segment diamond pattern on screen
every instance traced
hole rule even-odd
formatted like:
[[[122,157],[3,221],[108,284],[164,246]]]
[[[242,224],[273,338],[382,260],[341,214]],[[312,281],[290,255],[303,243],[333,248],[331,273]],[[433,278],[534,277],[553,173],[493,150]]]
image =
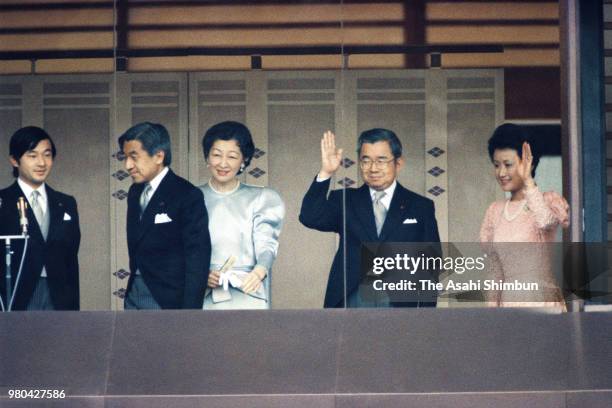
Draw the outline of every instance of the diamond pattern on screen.
[[[118,290],[114,292],[113,291],[113,295],[118,297],[122,299],[126,298],[125,297],[126,291],[126,289],[122,288]]]
[[[263,170],[257,167],[248,172],[250,175],[256,178],[258,178],[267,173]]]
[[[112,196],[120,200],[124,200],[128,195],[128,194],[125,190],[121,189],[112,194]]]
[[[346,177],[339,181],[338,180],[338,184],[342,185],[344,187],[349,187],[355,184],[356,182],[351,179],[347,177]]]
[[[427,171],[429,172],[428,173],[435,177],[437,177],[445,172],[446,171],[437,166],[436,166]]]
[[[120,181],[121,181],[129,177],[129,173],[123,170],[120,170],[112,174],[112,176]]]
[[[355,164],[356,163],[352,160],[348,158],[343,158],[341,162],[341,164],[344,168],[348,168]]]
[[[112,274],[120,279],[124,279],[130,275],[130,273],[124,269],[120,269]]]
[[[257,159],[265,155],[266,153],[266,152],[260,149],[256,148],[255,149],[253,157],[256,159]]]
[[[435,148],[430,149],[427,153],[435,157],[438,157],[445,153],[446,152],[442,149],[437,147],[433,147]]]
[[[439,196],[441,194],[445,192],[446,191],[442,188],[438,186],[435,186],[430,189],[427,191],[431,194],[435,196]]]

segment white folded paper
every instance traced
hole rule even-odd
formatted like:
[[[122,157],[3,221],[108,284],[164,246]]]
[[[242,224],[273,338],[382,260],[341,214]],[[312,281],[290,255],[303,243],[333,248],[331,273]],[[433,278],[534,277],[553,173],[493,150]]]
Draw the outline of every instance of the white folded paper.
[[[242,291],[243,282],[246,278],[249,272],[238,270],[230,270],[226,272],[221,272],[218,287],[212,289],[212,299],[213,303],[218,303],[231,300],[230,286],[235,289]],[[263,282],[258,289],[248,294],[250,296],[261,299],[267,300],[266,291]]]

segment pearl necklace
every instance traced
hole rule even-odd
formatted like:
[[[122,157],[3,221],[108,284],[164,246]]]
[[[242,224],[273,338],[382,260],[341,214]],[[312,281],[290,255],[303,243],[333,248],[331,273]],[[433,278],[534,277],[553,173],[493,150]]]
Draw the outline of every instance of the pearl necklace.
[[[212,178],[211,178],[208,183],[211,189],[216,193],[222,195],[228,195],[234,192],[239,188],[241,183],[240,182],[239,180],[236,180],[236,186],[231,189],[232,190],[224,191],[220,191],[214,188],[212,181]]]
[[[504,218],[508,221],[511,222],[518,217],[519,217],[523,210],[526,210],[527,206],[527,204],[525,200],[523,203],[516,212],[515,214],[510,215],[509,212],[508,208],[510,200],[511,199],[507,199],[504,207],[503,214]]]

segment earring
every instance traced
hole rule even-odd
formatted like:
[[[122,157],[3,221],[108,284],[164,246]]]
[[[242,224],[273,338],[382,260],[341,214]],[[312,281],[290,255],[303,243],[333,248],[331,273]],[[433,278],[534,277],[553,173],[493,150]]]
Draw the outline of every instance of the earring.
[[[244,162],[243,162],[240,167],[240,172],[243,172],[245,170],[245,166]]]

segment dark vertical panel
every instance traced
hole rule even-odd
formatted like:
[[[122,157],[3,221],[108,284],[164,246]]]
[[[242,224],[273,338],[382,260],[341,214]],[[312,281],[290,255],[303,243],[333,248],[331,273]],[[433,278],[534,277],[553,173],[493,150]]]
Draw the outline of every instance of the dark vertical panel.
[[[116,62],[116,71],[122,72],[127,71],[127,57],[125,56],[128,49],[129,21],[129,5],[127,0],[116,0],[116,50],[115,54]]]
[[[580,56],[581,120],[583,151],[583,182],[585,222],[584,242],[607,242],[607,206],[606,183],[606,152],[604,106],[604,101],[603,34],[603,0],[580,2]]]
[[[561,75],[559,67],[536,67],[532,68],[506,68],[504,74],[505,102],[505,109],[506,119],[556,119],[561,117]]]
[[[404,40],[406,45],[424,45],[426,40],[425,35],[426,16],[425,11],[425,0],[404,0],[404,19],[405,23],[404,28]],[[411,55],[405,54],[405,68],[426,68],[426,55],[420,54],[413,54]]]
[[[571,123],[573,115],[572,108],[574,102],[571,97],[572,79],[572,56],[575,51],[570,45],[573,36],[576,29],[572,19],[572,10],[574,6],[572,0],[562,0],[559,5],[560,23],[560,72],[563,85],[561,89],[561,131],[562,159],[565,164],[562,168],[563,182],[563,191],[564,195],[568,200],[571,206],[575,204],[571,183],[572,175],[570,156]],[[576,212],[581,210],[578,208],[574,208],[574,215],[570,218],[571,223],[570,228],[565,230],[563,237],[564,242],[577,241],[580,234],[580,241],[583,235],[575,230],[580,227],[576,225]]]

